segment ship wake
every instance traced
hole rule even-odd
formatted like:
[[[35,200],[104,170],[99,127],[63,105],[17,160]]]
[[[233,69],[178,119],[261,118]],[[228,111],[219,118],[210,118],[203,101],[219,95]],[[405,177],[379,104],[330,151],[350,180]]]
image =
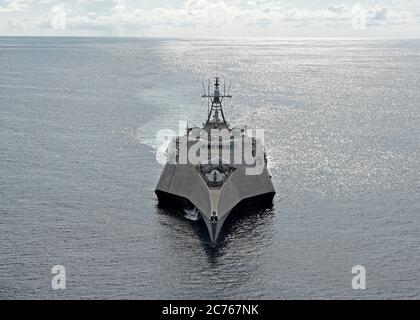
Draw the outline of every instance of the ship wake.
[[[189,220],[194,221],[198,221],[200,218],[200,211],[195,207],[192,209],[184,209],[185,215],[183,216]]]

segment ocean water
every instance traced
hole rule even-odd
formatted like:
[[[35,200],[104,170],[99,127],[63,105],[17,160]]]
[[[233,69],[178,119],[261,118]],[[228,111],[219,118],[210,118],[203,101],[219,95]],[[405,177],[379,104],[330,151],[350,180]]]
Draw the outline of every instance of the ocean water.
[[[158,298],[181,299],[269,299],[361,299],[420,299],[420,40],[185,39],[75,38],[0,38],[0,299],[93,299],[153,299]],[[227,223],[216,248],[211,247],[203,222],[185,218],[185,213],[159,208],[153,191],[163,167],[156,160],[156,132],[166,128],[177,130],[179,119],[198,126],[205,120],[207,105],[201,99],[201,82],[217,75],[231,82],[233,99],[224,108],[230,123],[264,129],[270,169],[277,192],[272,209],[234,216]],[[66,290],[51,289],[52,265],[64,265],[66,269]],[[352,268],[355,264],[366,267],[366,290],[352,290]]]

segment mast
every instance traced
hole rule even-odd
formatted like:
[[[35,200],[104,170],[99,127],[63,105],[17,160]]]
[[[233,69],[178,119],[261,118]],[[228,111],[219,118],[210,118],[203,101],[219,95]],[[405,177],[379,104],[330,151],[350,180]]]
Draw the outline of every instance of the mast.
[[[224,89],[223,95],[220,92],[220,88],[219,77],[216,77],[214,83],[214,90],[213,94],[210,94],[210,90],[208,90],[207,94],[202,95],[202,98],[207,98],[210,106],[208,109],[208,115],[206,123],[207,124],[211,123],[216,124],[227,124],[224,114],[222,104],[224,98],[231,98],[228,92],[227,96]],[[221,115],[222,119],[219,118],[219,112]],[[224,87],[225,89],[225,84]]]

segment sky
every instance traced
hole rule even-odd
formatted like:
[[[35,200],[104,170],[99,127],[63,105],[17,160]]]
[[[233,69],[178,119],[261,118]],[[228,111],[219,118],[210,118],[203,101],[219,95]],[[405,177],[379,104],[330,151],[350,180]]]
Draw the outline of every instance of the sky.
[[[338,38],[355,37],[420,38],[420,0],[369,0],[365,1],[339,0],[160,0],[0,0],[0,36],[143,36],[166,37],[330,37]]]

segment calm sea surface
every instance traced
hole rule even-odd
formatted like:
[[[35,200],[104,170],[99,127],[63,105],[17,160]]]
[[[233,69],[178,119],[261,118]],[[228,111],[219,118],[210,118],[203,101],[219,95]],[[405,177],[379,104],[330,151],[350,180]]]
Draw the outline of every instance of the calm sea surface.
[[[0,298],[65,298],[196,298],[273,298],[277,299],[314,298],[420,298],[420,41],[360,40],[185,39],[29,38],[0,38]],[[228,221],[217,248],[212,247],[202,222],[187,220],[181,212],[158,209],[154,189],[162,169],[155,159],[157,130],[166,128],[177,130],[179,119],[199,126],[205,119],[207,107],[200,97],[202,93],[201,81],[217,75],[232,81],[232,101],[224,107],[227,118],[233,124],[264,128],[270,168],[277,193],[272,211],[247,212]],[[66,266],[67,288],[61,291],[51,290],[51,267],[58,264]],[[367,289],[363,291],[351,289],[352,266],[362,264],[367,270]]]

